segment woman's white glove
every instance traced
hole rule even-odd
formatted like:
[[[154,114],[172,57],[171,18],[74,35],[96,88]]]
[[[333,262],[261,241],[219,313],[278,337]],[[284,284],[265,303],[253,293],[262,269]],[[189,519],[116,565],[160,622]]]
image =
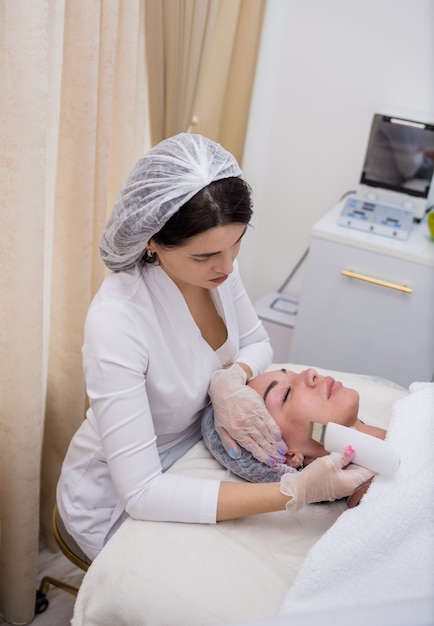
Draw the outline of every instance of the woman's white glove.
[[[240,458],[241,452],[239,445],[249,451],[255,458],[271,467],[275,467],[277,463],[284,463],[287,447],[283,441],[280,429],[267,410],[264,402],[258,393],[246,385],[247,375],[237,363],[227,369],[217,370],[212,376],[209,389],[209,394],[213,405],[215,428],[227,453],[234,459]]]
[[[280,492],[291,497],[286,506],[287,511],[297,511],[309,503],[335,500],[352,495],[355,490],[375,475],[372,471],[354,464],[350,464],[355,452],[350,448],[340,452],[333,452],[329,455],[318,458],[297,474],[291,473],[282,475],[280,482]]]

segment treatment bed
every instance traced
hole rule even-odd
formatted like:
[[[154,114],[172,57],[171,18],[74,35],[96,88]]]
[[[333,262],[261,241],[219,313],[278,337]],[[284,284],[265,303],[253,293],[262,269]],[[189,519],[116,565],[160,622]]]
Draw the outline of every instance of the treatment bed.
[[[388,427],[387,439],[400,450],[401,462],[398,472],[390,477],[376,476],[358,507],[348,509],[345,501],[310,505],[296,513],[280,512],[210,525],[135,521],[127,520],[94,561],[84,578],[76,601],[72,626],[200,626],[227,624],[290,625],[357,623],[390,623],[398,626],[409,610],[413,616],[411,624],[425,626],[434,623],[434,486],[433,464],[434,426],[434,383],[414,383],[408,391],[381,379],[347,373],[317,369],[360,391],[360,419],[374,425]],[[222,468],[200,441],[168,471],[235,481],[241,480]],[[272,369],[279,367],[300,371],[304,365],[275,364]],[[346,617],[341,623],[335,616]]]

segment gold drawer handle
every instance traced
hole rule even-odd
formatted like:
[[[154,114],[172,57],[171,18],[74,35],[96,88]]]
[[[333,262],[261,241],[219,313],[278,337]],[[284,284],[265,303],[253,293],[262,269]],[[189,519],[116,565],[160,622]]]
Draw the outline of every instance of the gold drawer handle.
[[[354,271],[341,270],[341,274],[345,276],[367,282],[386,287],[400,291],[406,293],[412,293],[413,289],[408,287],[404,285],[400,285],[381,280],[353,272]]]

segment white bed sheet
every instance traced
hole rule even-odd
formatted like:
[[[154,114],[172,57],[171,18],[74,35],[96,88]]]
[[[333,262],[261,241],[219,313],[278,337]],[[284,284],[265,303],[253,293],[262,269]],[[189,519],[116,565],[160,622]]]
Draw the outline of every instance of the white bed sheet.
[[[85,576],[77,598],[72,626],[202,626],[240,623],[249,620],[266,620],[277,615],[283,599],[312,545],[327,531],[346,508],[345,502],[311,505],[295,514],[280,512],[210,525],[144,522],[127,520],[99,555]],[[392,403],[407,394],[406,390],[386,381],[348,373],[326,371],[360,392],[360,418],[377,426],[387,426]],[[225,471],[210,455],[201,441],[174,465],[170,471],[234,481],[242,480]],[[303,369],[301,365],[275,364],[273,368],[284,366],[295,371]]]

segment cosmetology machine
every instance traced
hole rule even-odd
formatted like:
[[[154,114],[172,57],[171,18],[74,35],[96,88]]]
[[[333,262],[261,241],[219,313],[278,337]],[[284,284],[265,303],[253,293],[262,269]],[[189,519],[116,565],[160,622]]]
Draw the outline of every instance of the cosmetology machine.
[[[256,304],[256,309],[270,335],[275,354],[274,362],[290,362],[383,377],[405,386],[416,380],[432,381],[434,374],[434,242],[428,229],[426,215],[434,206],[433,164],[434,154],[434,124],[380,114],[374,114],[359,183],[355,191],[345,195],[312,229],[300,298],[283,293],[283,287],[277,292],[263,295]],[[303,260],[304,256],[285,282],[285,287]]]
[[[426,215],[433,205],[434,125],[376,114],[373,121],[359,186],[355,192],[343,197],[312,229],[297,318],[290,346],[289,358],[291,362],[382,377],[406,387],[413,381],[434,381],[434,241],[428,228]]]
[[[346,199],[337,222],[344,226],[403,240],[407,239],[413,222],[421,222],[427,209],[434,201],[434,186],[432,186],[434,155],[434,125],[401,118],[374,114],[365,158],[358,188],[355,194],[350,194]]]

